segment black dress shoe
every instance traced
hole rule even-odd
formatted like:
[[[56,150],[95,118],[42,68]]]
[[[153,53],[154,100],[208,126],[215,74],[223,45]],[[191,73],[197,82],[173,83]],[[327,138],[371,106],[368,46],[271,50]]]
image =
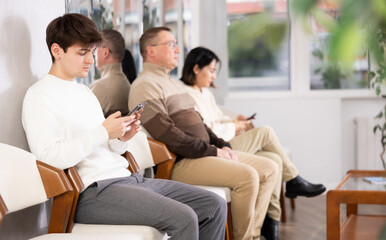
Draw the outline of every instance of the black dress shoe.
[[[287,182],[286,183],[286,194],[285,192],[286,197],[291,198],[295,198],[298,196],[313,197],[319,195],[325,191],[326,189],[324,185],[320,184],[313,184],[307,181],[299,176],[298,176],[293,179]]]
[[[274,220],[268,216],[266,215],[263,225],[262,224],[261,235],[267,240],[278,240],[278,221]]]

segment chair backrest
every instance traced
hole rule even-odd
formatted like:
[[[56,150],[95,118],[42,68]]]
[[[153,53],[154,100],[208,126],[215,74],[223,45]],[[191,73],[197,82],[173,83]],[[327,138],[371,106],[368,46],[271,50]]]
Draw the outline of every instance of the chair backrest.
[[[135,159],[140,170],[152,167],[155,165],[148,142],[146,134],[140,131],[137,134],[128,141],[128,145],[126,149],[126,151],[131,153]]]
[[[49,199],[53,198],[50,221],[48,231],[50,233],[60,233],[65,231],[73,198],[73,190],[63,171],[36,160],[36,157],[30,153],[21,149],[5,144],[0,143],[0,192],[9,212],[14,212],[38,204],[45,202]]]

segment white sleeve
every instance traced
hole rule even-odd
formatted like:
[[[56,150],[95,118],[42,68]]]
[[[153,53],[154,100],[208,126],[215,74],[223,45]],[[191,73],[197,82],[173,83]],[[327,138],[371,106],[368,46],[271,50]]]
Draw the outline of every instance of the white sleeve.
[[[235,128],[235,124],[232,122],[212,122],[206,125],[219,137],[223,139],[228,142],[235,137],[236,130]]]
[[[105,128],[101,125],[93,129],[75,137],[71,137],[69,131],[66,130],[68,126],[61,120],[57,110],[54,105],[49,96],[41,92],[35,91],[28,91],[25,97],[23,105],[22,120],[23,126],[26,133],[31,152],[36,155],[38,159],[51,165],[63,169],[68,168],[73,166],[92,153],[94,148],[108,141],[108,134]]]
[[[235,138],[236,130],[235,125],[232,121],[228,116],[224,115],[220,108],[219,108],[213,95],[208,89],[202,92],[207,96],[201,100],[196,99],[197,96],[193,96],[194,99],[195,97],[196,106],[203,118],[204,123],[219,137],[224,139],[226,141],[230,141],[234,136]]]
[[[118,139],[111,139],[110,141],[109,139],[109,144],[111,151],[112,151],[116,153],[121,155],[121,154],[125,153],[128,146],[128,142],[129,140],[125,142]]]

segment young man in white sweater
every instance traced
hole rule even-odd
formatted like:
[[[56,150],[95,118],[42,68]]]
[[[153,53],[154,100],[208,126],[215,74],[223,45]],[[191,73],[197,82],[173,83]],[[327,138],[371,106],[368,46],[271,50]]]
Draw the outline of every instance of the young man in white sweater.
[[[226,216],[226,202],[213,193],[180,183],[166,180],[144,178],[140,175],[130,173],[127,169],[128,163],[121,155],[125,150],[127,143],[139,130],[139,115],[122,117],[120,112],[115,112],[105,120],[100,104],[88,87],[77,83],[76,78],[86,77],[91,66],[94,62],[93,54],[102,39],[94,23],[85,16],[78,14],[66,14],[53,20],[48,26],[46,32],[46,40],[53,62],[49,73],[31,87],[27,92],[24,100],[22,118],[30,149],[42,161],[62,169],[76,166],[84,183],[84,187],[80,195],[75,218],[75,222],[98,224],[118,224],[147,225],[166,232],[173,239],[224,239]]]

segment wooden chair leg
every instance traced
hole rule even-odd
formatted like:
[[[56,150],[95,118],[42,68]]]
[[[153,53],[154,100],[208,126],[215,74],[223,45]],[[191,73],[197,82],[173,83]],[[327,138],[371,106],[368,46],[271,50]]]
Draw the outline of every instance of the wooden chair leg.
[[[280,195],[280,199],[281,215],[281,222],[285,223],[286,221],[286,207],[285,203],[284,186],[284,182],[283,184]],[[290,203],[292,211],[293,210],[295,209],[295,198],[290,198]]]
[[[233,228],[232,224],[231,209],[231,203],[227,203],[228,211],[226,227],[225,238],[225,240],[233,240]]]
[[[284,184],[281,189],[280,195],[280,199],[281,215],[281,222],[285,223],[286,221],[286,212],[285,199],[284,192],[283,188],[284,190]]]
[[[291,208],[294,209],[295,209],[295,198],[291,198],[290,200]]]

